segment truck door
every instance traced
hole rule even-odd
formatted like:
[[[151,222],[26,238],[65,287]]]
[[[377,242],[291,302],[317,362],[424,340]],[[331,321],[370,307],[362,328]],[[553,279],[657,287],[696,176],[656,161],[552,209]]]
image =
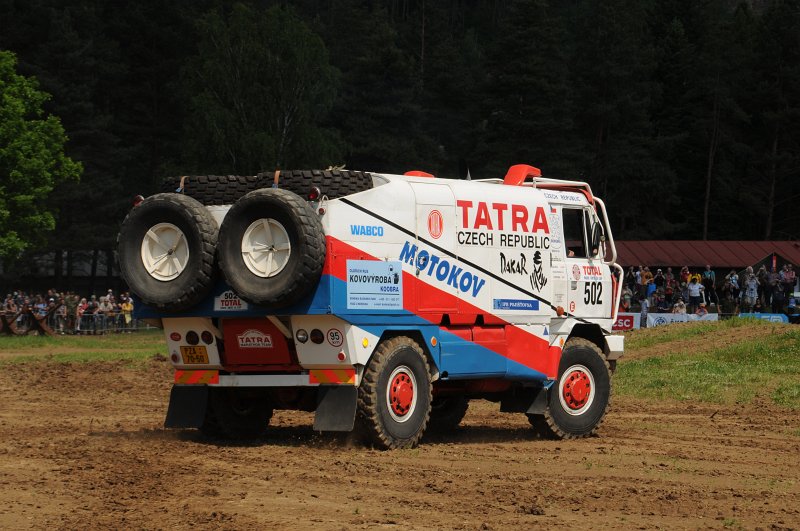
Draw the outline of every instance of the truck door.
[[[568,305],[565,309],[571,314],[580,317],[592,317],[596,318],[609,317],[613,298],[610,273],[595,249],[591,249],[591,240],[592,228],[596,221],[589,207],[571,207],[563,206],[562,211],[562,218],[566,272],[567,296]]]

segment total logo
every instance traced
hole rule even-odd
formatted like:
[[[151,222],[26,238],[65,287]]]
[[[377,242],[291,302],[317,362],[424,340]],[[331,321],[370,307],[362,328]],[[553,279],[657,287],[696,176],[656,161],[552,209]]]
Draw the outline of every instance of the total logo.
[[[273,344],[271,336],[259,330],[253,329],[248,329],[241,334],[237,335],[238,346],[243,349],[254,348],[273,348]]]

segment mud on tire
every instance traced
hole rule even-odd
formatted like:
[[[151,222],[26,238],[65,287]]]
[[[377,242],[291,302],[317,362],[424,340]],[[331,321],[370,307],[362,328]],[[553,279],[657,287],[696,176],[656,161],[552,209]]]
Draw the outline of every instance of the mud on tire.
[[[528,415],[529,421],[538,435],[544,438],[555,438],[566,439],[587,437],[596,432],[610,403],[611,387],[610,368],[598,346],[587,340],[580,338],[573,338],[568,341],[564,349],[559,366],[558,380],[549,391],[547,409],[543,415]]]
[[[428,362],[420,346],[408,337],[401,336],[384,341],[378,346],[365,370],[358,392],[357,429],[371,444],[380,449],[412,448],[418,444],[428,423],[432,398],[432,387]]]
[[[193,306],[205,297],[212,287],[215,277],[214,259],[217,240],[217,224],[206,209],[197,200],[177,194],[157,194],[149,197],[132,209],[123,222],[118,238],[118,249],[120,273],[132,292],[147,304],[164,311],[178,311]]]
[[[288,306],[298,301],[316,286],[322,271],[325,255],[325,240],[321,223],[318,216],[305,200],[288,190],[267,188],[251,192],[237,201],[227,213],[220,230],[218,249],[218,262],[225,279],[238,295],[251,303],[275,308]]]

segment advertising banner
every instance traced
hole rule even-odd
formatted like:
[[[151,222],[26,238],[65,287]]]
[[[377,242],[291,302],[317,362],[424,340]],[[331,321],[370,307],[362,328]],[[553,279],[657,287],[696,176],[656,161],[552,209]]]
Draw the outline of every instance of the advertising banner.
[[[711,313],[701,316],[690,314],[655,313],[651,313],[647,315],[647,327],[660,326],[678,322],[699,321],[718,321],[719,317],[717,313]]]
[[[738,317],[747,318],[753,318],[765,320],[772,322],[786,323],[790,322],[787,316],[783,314],[765,313],[741,313]]]
[[[612,328],[613,331],[627,331],[637,329],[639,329],[641,325],[641,315],[638,313],[624,313],[620,312],[617,319]]]

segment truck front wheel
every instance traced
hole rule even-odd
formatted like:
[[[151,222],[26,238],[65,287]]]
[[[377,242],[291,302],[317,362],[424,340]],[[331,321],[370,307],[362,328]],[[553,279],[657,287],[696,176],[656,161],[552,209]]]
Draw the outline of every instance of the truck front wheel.
[[[418,343],[407,337],[400,336],[384,341],[378,346],[365,370],[358,394],[358,409],[357,420],[360,430],[374,446],[383,449],[412,448],[418,444],[428,423],[431,409],[432,387],[428,362]]]
[[[541,437],[566,439],[586,437],[595,433],[603,418],[610,402],[611,384],[609,365],[597,345],[581,338],[573,338],[567,342],[561,357],[558,380],[549,391],[547,408],[544,415],[529,415],[529,421]]]

